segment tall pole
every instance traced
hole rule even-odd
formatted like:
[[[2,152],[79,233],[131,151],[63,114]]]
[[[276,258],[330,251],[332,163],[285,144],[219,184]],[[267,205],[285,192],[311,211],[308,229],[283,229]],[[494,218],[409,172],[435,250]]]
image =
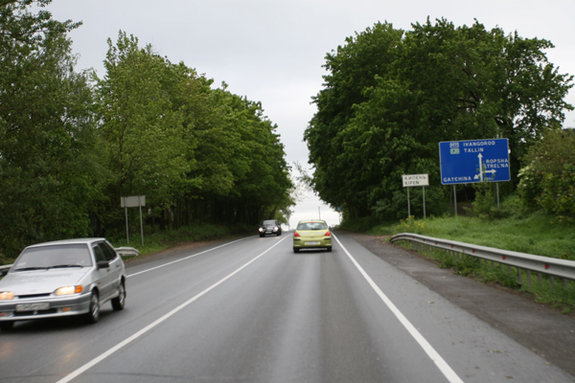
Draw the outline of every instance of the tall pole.
[[[453,184],[453,189],[454,205],[455,217],[457,217],[457,203],[456,190],[456,186],[457,185]]]
[[[411,188],[407,187],[407,194],[408,210],[408,218],[411,222],[411,218],[410,201],[410,189]]]
[[[128,215],[128,210],[126,204],[125,206],[125,216],[126,228],[126,232],[127,244],[129,244],[129,232]]]
[[[142,204],[140,198],[140,196],[138,196],[139,208],[140,218],[141,236],[141,241],[143,247],[144,245],[144,231],[143,227],[142,210]]]
[[[422,187],[423,199],[423,216],[425,220],[426,218],[426,213],[425,196],[425,186]]]

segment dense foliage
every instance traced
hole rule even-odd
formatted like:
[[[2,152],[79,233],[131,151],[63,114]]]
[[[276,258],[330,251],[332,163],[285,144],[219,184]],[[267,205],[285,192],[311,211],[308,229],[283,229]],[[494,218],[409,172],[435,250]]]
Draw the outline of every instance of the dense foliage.
[[[116,42],[109,41],[109,49],[105,61],[106,74],[101,78],[89,73],[76,73],[68,33],[80,24],[55,21],[45,7],[51,0],[11,0],[0,4],[0,233],[0,254],[12,256],[25,245],[38,241],[76,236],[102,235],[121,237],[124,229],[124,213],[120,206],[120,196],[146,195],[146,230],[174,229],[203,222],[227,225],[255,224],[263,218],[278,217],[293,203],[290,194],[292,187],[283,147],[276,132],[276,126],[264,116],[261,104],[228,92],[225,85],[214,89],[212,81],[182,63],[175,64],[153,52],[150,46],[140,47],[137,38],[120,32]]]
[[[547,133],[542,140],[531,147],[525,158],[525,164],[520,173],[520,181],[519,188],[520,194],[529,205],[542,207],[547,213],[571,221],[575,220],[575,150],[575,130],[555,130]]]
[[[547,40],[521,38],[517,34],[507,35],[499,28],[488,30],[477,21],[471,26],[456,27],[446,20],[438,20],[433,24],[429,20],[424,24],[415,24],[410,31],[397,30],[387,23],[378,23],[364,32],[346,39],[346,44],[326,56],[324,88],[313,98],[318,109],[304,135],[310,151],[310,161],[315,167],[313,185],[323,199],[335,207],[342,207],[345,218],[375,216],[381,219],[397,218],[405,215],[405,195],[401,182],[401,174],[429,173],[431,187],[425,189],[430,213],[441,214],[450,189],[440,186],[438,142],[502,137],[509,138],[512,179],[509,188],[514,189],[522,159],[529,147],[551,127],[559,127],[564,118],[564,109],[572,107],[563,100],[571,86],[572,76],[562,74],[547,60],[544,50],[553,47]]]

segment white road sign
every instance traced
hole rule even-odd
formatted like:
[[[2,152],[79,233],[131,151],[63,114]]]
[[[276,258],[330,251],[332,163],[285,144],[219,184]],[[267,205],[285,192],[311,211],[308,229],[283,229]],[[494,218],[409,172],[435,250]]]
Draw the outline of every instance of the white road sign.
[[[121,197],[121,206],[122,208],[133,207],[144,207],[146,204],[145,195],[141,196],[133,196]]]
[[[413,174],[411,175],[404,175],[402,176],[403,182],[403,187],[410,187],[427,186],[429,185],[428,174]]]

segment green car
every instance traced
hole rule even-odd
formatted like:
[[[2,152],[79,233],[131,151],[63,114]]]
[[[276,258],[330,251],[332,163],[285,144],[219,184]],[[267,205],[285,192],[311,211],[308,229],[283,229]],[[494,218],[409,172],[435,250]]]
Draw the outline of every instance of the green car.
[[[296,254],[302,249],[326,249],[329,253],[332,249],[332,235],[326,222],[322,220],[301,220],[298,224],[293,236],[293,250]]]

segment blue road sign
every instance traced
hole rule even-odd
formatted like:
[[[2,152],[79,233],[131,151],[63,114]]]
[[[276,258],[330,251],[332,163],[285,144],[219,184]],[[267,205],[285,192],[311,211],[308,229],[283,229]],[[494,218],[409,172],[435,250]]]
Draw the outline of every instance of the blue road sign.
[[[479,140],[441,142],[439,144],[441,175],[441,183],[445,185],[448,184],[459,184],[483,182],[498,182],[510,180],[508,139],[485,139]]]

